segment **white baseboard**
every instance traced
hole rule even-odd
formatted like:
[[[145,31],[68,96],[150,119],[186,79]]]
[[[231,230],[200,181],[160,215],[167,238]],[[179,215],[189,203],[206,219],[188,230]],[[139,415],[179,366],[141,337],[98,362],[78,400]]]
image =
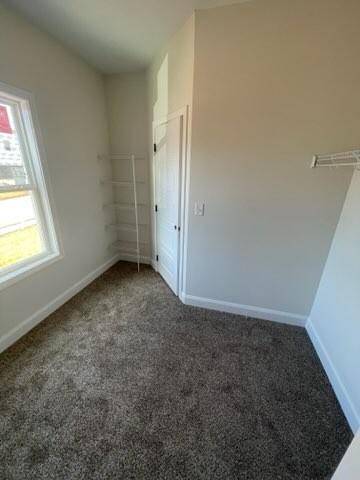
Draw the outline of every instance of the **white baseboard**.
[[[325,371],[326,372],[334,391],[346,417],[353,432],[356,433],[360,427],[360,414],[353,403],[349,394],[335,366],[332,361],[329,353],[320,338],[310,319],[306,325],[306,329],[309,336],[319,357]]]
[[[4,335],[0,338],[0,353],[5,350],[27,333],[48,316],[69,300],[112,266],[119,261],[119,256],[116,255],[92,272],[76,283],[42,308],[36,312],[9,332]]]
[[[180,298],[185,304],[209,309],[251,317],[283,323],[291,325],[305,327],[307,320],[307,316],[269,309],[234,303],[194,296],[183,293],[180,294]]]
[[[125,261],[133,263],[137,263],[137,256],[133,254],[120,254],[117,258],[121,261]],[[152,264],[152,260],[150,257],[144,256],[140,256],[140,263],[150,265]]]

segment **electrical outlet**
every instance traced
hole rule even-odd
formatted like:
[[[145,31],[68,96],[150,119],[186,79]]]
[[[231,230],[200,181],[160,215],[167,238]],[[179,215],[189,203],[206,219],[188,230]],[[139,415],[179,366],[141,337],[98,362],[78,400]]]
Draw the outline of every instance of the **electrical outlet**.
[[[194,210],[194,214],[197,216],[204,216],[205,208],[205,204],[202,202],[195,202]]]

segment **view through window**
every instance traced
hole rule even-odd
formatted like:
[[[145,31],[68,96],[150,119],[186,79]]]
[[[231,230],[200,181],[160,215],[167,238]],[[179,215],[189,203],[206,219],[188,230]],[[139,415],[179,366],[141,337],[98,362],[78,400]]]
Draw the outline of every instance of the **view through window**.
[[[20,99],[15,100],[0,90],[0,274],[27,264],[53,253],[56,249],[50,212],[46,210],[44,195],[46,195],[45,186],[39,180],[40,165],[38,155],[34,155],[35,137],[25,120],[29,121],[29,117],[26,117],[27,112],[22,109],[29,104]]]
[[[0,103],[0,186],[8,187],[8,191],[0,193],[0,267],[6,267],[38,254],[43,250],[41,236],[34,203],[31,191],[19,189],[11,191],[12,187],[25,187],[28,183],[28,177],[21,152],[18,135],[16,131],[13,115],[9,106]]]

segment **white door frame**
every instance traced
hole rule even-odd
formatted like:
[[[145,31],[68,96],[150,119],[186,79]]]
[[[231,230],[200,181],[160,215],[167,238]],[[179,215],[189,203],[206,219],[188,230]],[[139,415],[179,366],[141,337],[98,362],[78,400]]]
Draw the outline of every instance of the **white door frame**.
[[[186,268],[187,247],[188,227],[188,209],[189,177],[189,127],[189,107],[186,106],[158,120],[154,121],[152,130],[153,144],[155,144],[155,134],[156,128],[178,117],[182,118],[182,142],[180,156],[180,174],[179,179],[180,189],[179,193],[180,197],[179,208],[180,228],[178,258],[178,290],[177,294],[182,300],[185,290]],[[153,149],[152,164],[152,171],[153,175],[152,184],[153,189],[152,202],[152,214],[153,246],[153,256],[152,265],[156,272],[158,270],[156,258],[157,240],[157,217],[155,212],[156,196],[156,177],[155,160],[156,154]]]

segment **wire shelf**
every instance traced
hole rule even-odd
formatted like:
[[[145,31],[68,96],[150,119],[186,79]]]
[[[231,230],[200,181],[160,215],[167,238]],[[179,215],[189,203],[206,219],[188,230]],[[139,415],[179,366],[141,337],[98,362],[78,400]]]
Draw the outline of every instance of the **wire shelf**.
[[[312,162],[311,166],[312,168],[325,167],[360,167],[360,149],[355,150],[330,154],[325,154],[315,155]]]

